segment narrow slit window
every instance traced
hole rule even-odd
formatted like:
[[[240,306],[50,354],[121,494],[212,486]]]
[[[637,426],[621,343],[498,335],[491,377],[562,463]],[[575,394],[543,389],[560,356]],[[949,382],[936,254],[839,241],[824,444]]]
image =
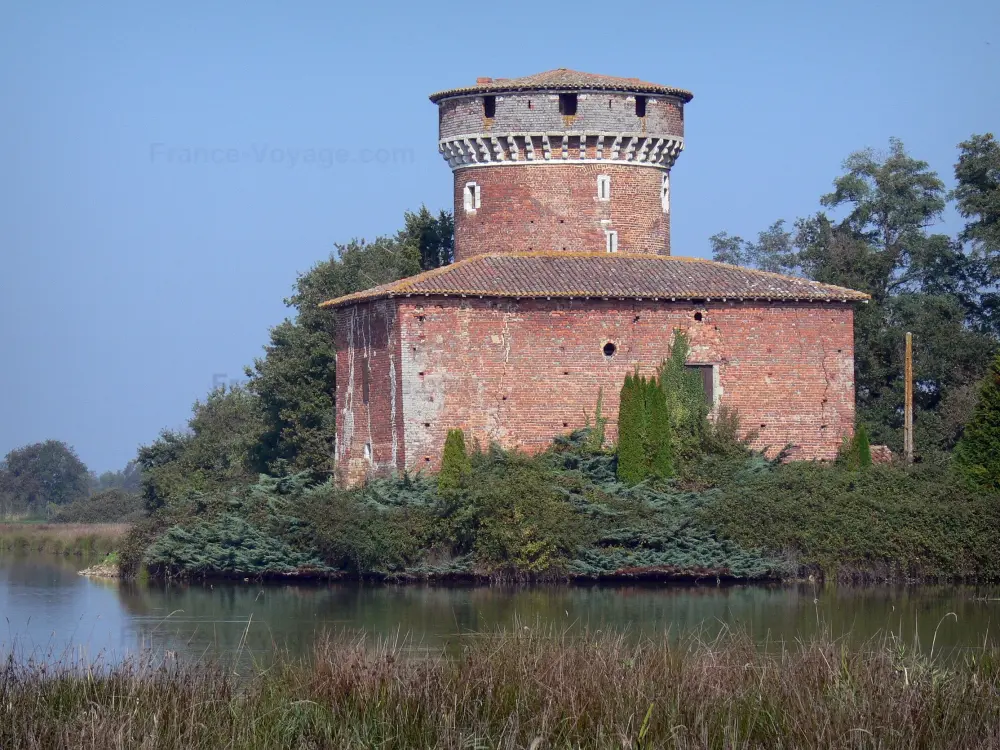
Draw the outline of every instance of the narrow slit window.
[[[606,201],[610,200],[611,183],[609,175],[599,175],[597,179],[597,195],[599,200]]]
[[[483,97],[484,116],[487,118],[494,118],[496,110],[496,97],[493,95],[488,95]]]
[[[606,248],[608,253],[616,253],[618,250],[618,232],[614,230],[610,230],[606,232]]]
[[[669,174],[664,174],[662,178],[661,189],[661,203],[663,212],[665,213],[669,212],[670,202],[670,195]]]
[[[635,107],[636,115],[641,118],[646,116],[647,96],[635,96]]]
[[[464,208],[466,212],[472,212],[479,208],[481,204],[481,199],[480,186],[474,182],[469,182],[465,184],[464,193]]]
[[[574,92],[573,94],[559,94],[559,110],[561,115],[566,116],[575,116],[577,113],[578,96]]]

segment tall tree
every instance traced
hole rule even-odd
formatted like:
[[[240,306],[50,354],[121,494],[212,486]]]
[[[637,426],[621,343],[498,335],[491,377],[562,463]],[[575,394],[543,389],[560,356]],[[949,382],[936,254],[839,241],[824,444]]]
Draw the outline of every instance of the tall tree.
[[[454,262],[454,218],[449,212],[441,210],[436,218],[423,205],[418,212],[404,212],[404,227],[397,236],[397,241],[402,245],[416,249],[420,259],[420,270],[430,270]]]
[[[868,149],[854,153],[844,163],[845,172],[834,180],[834,191],[820,198],[821,205],[843,216],[838,222],[823,212],[795,222],[793,234],[782,234],[780,221],[761,234],[755,243],[722,232],[710,238],[716,259],[734,259],[747,266],[803,275],[814,280],[858,289],[872,295],[872,302],[855,308],[855,381],[860,420],[872,427],[872,440],[899,448],[902,421],[904,333],[911,330],[915,339],[916,415],[917,445],[924,449],[948,449],[954,445],[970,412],[973,390],[997,344],[984,320],[984,292],[981,268],[957,240],[927,231],[940,216],[947,198],[943,184],[927,163],[910,157],[899,140],[893,139],[884,154]]]
[[[49,504],[64,505],[89,496],[90,473],[73,449],[62,441],[49,440],[19,448],[8,453],[0,466],[0,492],[4,497],[6,508],[0,509],[7,513],[27,513],[37,515],[43,514]]]
[[[1000,355],[994,361],[982,383],[974,414],[956,448],[955,454],[957,470],[974,486],[989,491],[1000,492]]]

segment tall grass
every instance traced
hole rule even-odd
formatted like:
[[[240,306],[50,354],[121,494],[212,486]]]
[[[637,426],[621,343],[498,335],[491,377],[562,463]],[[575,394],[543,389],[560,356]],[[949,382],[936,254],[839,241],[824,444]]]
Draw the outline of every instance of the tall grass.
[[[0,528],[0,551],[29,551],[68,555],[106,555],[115,550],[129,528],[128,524],[119,523],[97,524],[47,524],[1,523]]]
[[[967,748],[1000,745],[1000,652],[989,647],[946,660],[931,652],[908,651],[889,635],[855,648],[829,638],[762,648],[747,636],[729,633],[709,642],[694,636],[641,641],[621,635],[595,633],[573,638],[527,629],[468,638],[455,651],[415,658],[410,643],[332,637],[321,639],[309,661],[282,660],[252,675],[237,676],[219,664],[183,665],[140,658],[103,670],[67,662],[54,668],[8,661],[0,670],[0,747],[317,748],[501,748],[792,747]]]

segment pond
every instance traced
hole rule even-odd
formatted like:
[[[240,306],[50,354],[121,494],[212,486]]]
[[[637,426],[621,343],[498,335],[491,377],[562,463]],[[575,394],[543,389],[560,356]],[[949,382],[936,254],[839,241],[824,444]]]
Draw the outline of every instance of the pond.
[[[515,627],[552,628],[573,633],[588,628],[655,636],[702,627],[709,638],[726,626],[747,629],[759,643],[806,638],[821,631],[858,641],[891,630],[911,644],[916,637],[928,649],[936,633],[936,648],[951,651],[977,648],[996,639],[994,620],[1000,611],[1000,587],[930,586],[853,588],[809,585],[740,586],[692,585],[542,586],[467,586],[326,584],[262,585],[253,583],[142,585],[89,579],[76,574],[89,561],[38,554],[0,556],[0,654],[54,660],[67,656],[113,661],[144,648],[195,658],[207,656],[267,659],[277,648],[304,655],[319,632],[334,630],[388,637],[408,636],[412,650],[441,650],[479,632]]]

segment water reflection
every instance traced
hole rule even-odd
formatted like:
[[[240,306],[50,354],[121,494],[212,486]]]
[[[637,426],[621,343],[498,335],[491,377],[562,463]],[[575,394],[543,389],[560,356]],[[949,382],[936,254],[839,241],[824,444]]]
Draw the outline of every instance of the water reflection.
[[[0,613],[6,620],[7,636],[0,635],[0,653],[12,647],[57,655],[70,646],[75,653],[120,655],[146,646],[196,657],[206,654],[266,658],[278,648],[304,654],[319,632],[332,629],[386,636],[410,634],[417,648],[438,649],[481,631],[518,626],[551,627],[573,633],[584,628],[623,631],[639,635],[658,635],[702,627],[709,638],[724,627],[743,627],[760,642],[810,637],[821,629],[859,641],[890,629],[911,642],[916,636],[928,647],[937,627],[938,648],[977,647],[993,637],[992,618],[997,609],[1000,589],[944,586],[849,588],[802,586],[617,586],[456,587],[426,586],[200,584],[140,585],[90,581],[75,574],[82,562],[54,557],[0,557]]]

